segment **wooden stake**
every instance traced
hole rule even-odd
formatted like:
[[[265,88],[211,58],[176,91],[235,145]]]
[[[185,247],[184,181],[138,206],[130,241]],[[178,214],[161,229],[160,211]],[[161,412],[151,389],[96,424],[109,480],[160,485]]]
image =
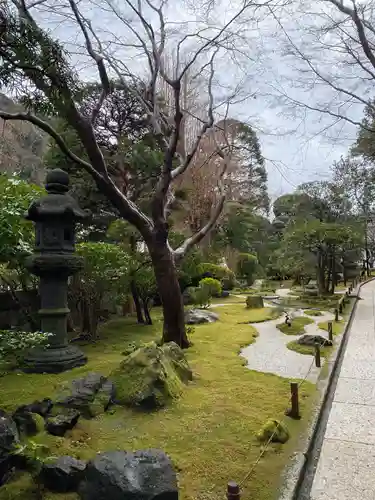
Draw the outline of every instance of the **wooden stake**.
[[[333,325],[331,321],[329,321],[328,324],[328,337],[330,341],[333,341]]]
[[[335,310],[335,321],[338,322],[339,320],[339,312],[337,308]]]
[[[294,419],[299,419],[301,418],[299,410],[299,402],[298,383],[292,382],[290,383],[291,395],[291,408],[290,408],[285,412],[287,416],[288,416]]]
[[[321,358],[320,347],[319,343],[316,343],[315,346],[315,361],[316,367],[320,368],[321,366]]]
[[[227,485],[227,495],[226,495],[228,500],[240,500],[240,489],[239,485],[235,482],[234,481],[230,481]]]

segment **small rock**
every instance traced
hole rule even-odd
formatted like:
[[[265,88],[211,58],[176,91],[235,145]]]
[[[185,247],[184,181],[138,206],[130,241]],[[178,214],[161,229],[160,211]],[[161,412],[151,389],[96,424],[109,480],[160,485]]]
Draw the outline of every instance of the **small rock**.
[[[80,499],[85,500],[122,500],[126,499],[149,500],[178,500],[178,490],[176,473],[169,458],[162,450],[149,450],[132,452],[116,451],[100,454],[93,460],[88,463],[85,474],[85,479],[79,491]]]
[[[297,341],[298,344],[308,346],[313,346],[317,343],[322,347],[331,346],[333,345],[332,341],[329,340],[319,335],[302,335]]]
[[[279,421],[273,419],[269,419],[258,432],[256,435],[257,439],[262,442],[268,442],[271,438],[271,442],[285,443],[289,440],[290,436],[289,432],[286,426]]]
[[[90,373],[82,378],[73,381],[71,388],[65,389],[55,402],[55,406],[60,407],[76,409],[86,418],[91,418],[98,415],[99,409],[98,401],[94,403],[97,394],[100,393],[99,398],[102,401],[100,414],[110,405],[114,390],[112,382],[107,383],[107,378],[100,374],[96,373]]]
[[[35,401],[29,405],[25,405],[25,409],[26,409],[31,413],[35,413],[40,415],[45,418],[50,412],[53,406],[53,403],[51,399],[47,398],[46,398],[41,401]]]
[[[106,380],[94,396],[94,400],[88,404],[88,408],[90,415],[90,417],[94,417],[105,412],[114,401],[115,397],[115,388],[114,384],[110,381]]]
[[[15,447],[19,442],[19,435],[16,424],[11,417],[2,410],[0,410],[0,486],[5,483],[12,474],[13,464],[13,458],[12,453]]]
[[[71,409],[65,409],[62,413],[57,415],[53,417],[49,417],[46,422],[46,426],[45,427],[48,433],[57,436],[64,436],[67,431],[72,429],[77,424],[80,414],[77,410]]]
[[[40,473],[40,479],[45,486],[51,491],[61,493],[73,491],[77,491],[80,483],[84,479],[84,475],[86,467],[86,463],[80,460],[78,460],[69,456],[61,456],[54,462],[45,462]]]
[[[185,312],[185,324],[196,324],[211,323],[215,322],[220,318],[217,314],[210,311],[205,310],[201,309],[190,309]]]
[[[12,417],[17,426],[19,433],[28,436],[32,436],[44,430],[44,419],[41,415],[37,413],[33,413],[28,410],[29,406],[20,406],[14,413]]]

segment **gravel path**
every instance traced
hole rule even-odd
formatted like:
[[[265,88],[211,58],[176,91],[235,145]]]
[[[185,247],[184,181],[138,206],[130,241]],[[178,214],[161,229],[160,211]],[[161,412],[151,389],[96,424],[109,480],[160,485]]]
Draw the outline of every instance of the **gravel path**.
[[[314,356],[300,354],[291,350],[286,347],[288,343],[299,338],[299,336],[287,335],[279,331],[275,326],[283,321],[283,317],[278,319],[252,325],[258,330],[259,336],[254,343],[241,350],[240,355],[247,360],[247,368],[260,372],[271,373],[287,378],[303,379],[309,371],[307,380],[314,382],[317,380],[320,370],[313,365],[309,373]],[[325,330],[318,329],[317,323],[334,319],[334,314],[326,312],[321,316],[310,318],[315,322],[305,326],[306,334],[317,335],[317,334],[327,338],[328,334]],[[301,315],[309,317],[300,310],[294,312],[291,317]]]

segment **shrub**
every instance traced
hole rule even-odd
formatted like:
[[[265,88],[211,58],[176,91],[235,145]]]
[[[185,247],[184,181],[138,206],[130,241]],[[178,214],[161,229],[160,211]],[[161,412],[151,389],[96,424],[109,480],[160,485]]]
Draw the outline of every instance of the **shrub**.
[[[211,300],[212,295],[210,293],[208,288],[207,287],[201,288],[203,287],[196,287],[192,293],[191,292],[192,303],[200,307],[205,308],[209,307]]]
[[[25,332],[9,330],[0,330],[0,364],[8,364],[16,366],[21,363],[25,353],[30,349],[42,345],[47,346],[48,337],[53,334],[40,332]]]
[[[240,253],[238,257],[237,268],[237,273],[240,277],[242,279],[246,280],[247,285],[249,286],[253,284],[256,270],[258,265],[258,261],[256,256],[249,253]]]
[[[210,277],[215,279],[221,282],[223,289],[228,290],[234,289],[235,283],[235,274],[231,270],[226,267],[215,264],[209,263],[203,263],[199,265],[199,274],[203,277]]]
[[[199,287],[202,288],[206,288],[211,296],[215,296],[218,297],[221,295],[222,289],[221,283],[217,279],[211,278],[203,278],[199,283]]]

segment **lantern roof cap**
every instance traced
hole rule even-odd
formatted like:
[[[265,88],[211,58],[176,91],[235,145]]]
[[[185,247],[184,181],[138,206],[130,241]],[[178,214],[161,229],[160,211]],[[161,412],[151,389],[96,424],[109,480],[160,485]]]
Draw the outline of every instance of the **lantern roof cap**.
[[[25,217],[29,220],[36,221],[49,220],[56,218],[57,221],[62,219],[66,222],[68,220],[72,222],[77,221],[82,221],[88,218],[90,214],[89,211],[81,209],[75,199],[67,193],[69,189],[69,176],[63,169],[56,169],[49,171],[46,177],[46,189],[48,194],[32,202]]]

